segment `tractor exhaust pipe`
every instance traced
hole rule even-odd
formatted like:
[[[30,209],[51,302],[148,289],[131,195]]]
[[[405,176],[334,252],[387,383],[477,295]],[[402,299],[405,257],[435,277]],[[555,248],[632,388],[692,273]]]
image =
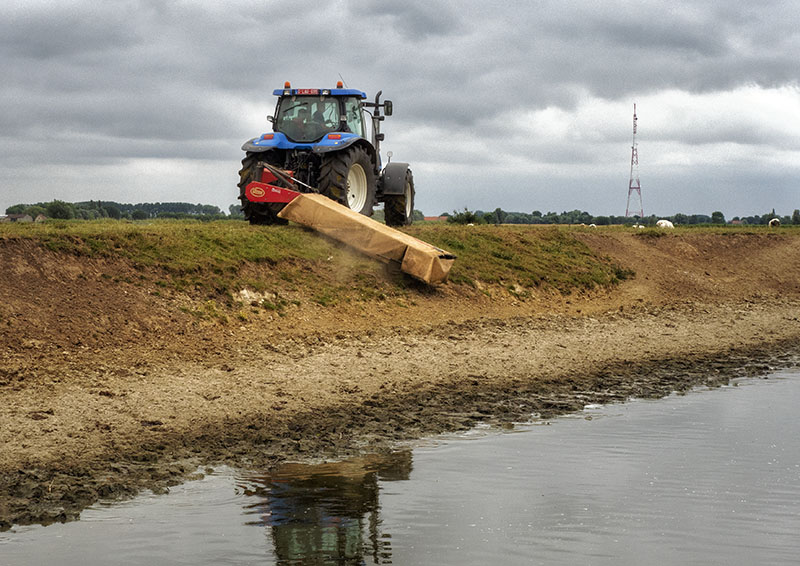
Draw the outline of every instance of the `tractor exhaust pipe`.
[[[374,108],[372,115],[373,130],[372,143],[376,151],[377,155],[380,155],[380,144],[384,139],[384,135],[380,131],[380,123],[388,116],[392,115],[392,102],[388,100],[381,103],[380,98],[382,94],[382,91],[378,91],[375,97],[375,101],[372,103],[364,103],[364,106],[368,108]],[[381,109],[383,108],[384,114],[381,114]]]

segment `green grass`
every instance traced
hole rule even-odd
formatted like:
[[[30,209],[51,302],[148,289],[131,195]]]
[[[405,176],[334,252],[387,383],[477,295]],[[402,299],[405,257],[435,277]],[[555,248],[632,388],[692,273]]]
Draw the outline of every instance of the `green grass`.
[[[202,318],[221,318],[222,307],[235,307],[237,291],[245,288],[282,298],[262,304],[261,308],[282,313],[287,306],[300,300],[328,308],[350,301],[383,301],[396,297],[407,299],[415,293],[427,292],[429,288],[396,274],[386,274],[384,266],[298,225],[255,227],[241,221],[202,222],[187,220],[132,222],[102,220],[94,221],[52,221],[41,224],[0,224],[0,243],[25,239],[53,252],[96,259],[109,259],[112,267],[122,260],[134,268],[134,272],[109,268],[99,275],[109,281],[151,286],[159,294],[177,290],[195,295],[200,306],[193,313]],[[615,285],[635,274],[590,250],[576,235],[589,231],[598,234],[627,231],[644,240],[710,234],[721,235],[768,234],[773,237],[800,235],[800,226],[787,226],[776,229],[760,226],[680,226],[673,230],[598,227],[596,232],[588,228],[556,226],[466,226],[443,223],[420,223],[405,229],[408,233],[458,255],[450,274],[452,284],[479,287],[496,285],[521,298],[532,289],[551,289],[562,293]]]
[[[236,293],[243,288],[276,294],[282,298],[260,306],[279,313],[292,301],[300,299],[329,308],[349,301],[383,301],[392,297],[409,298],[410,294],[428,291],[426,287],[401,276],[385,274],[384,266],[300,226],[253,226],[241,221],[204,222],[185,220],[129,222],[107,221],[59,221],[40,224],[0,224],[0,241],[29,240],[53,252],[97,259],[124,260],[136,270],[136,275],[118,275],[114,271],[100,275],[111,281],[127,280],[135,284],[150,284],[158,293],[174,290],[196,294],[200,305],[191,312],[203,319],[223,318],[222,306],[236,307]],[[409,227],[406,232],[458,255],[449,277],[452,284],[476,287],[486,284],[499,286],[522,298],[531,288],[554,289],[563,293],[614,285],[634,274],[595,254],[575,236],[573,230],[563,227],[499,226],[465,226],[429,223]]]
[[[630,277],[633,273],[594,253],[565,227],[539,227],[502,225],[456,226],[451,224],[413,226],[407,231],[416,237],[452,252],[458,256],[450,275],[450,281],[474,285],[479,282],[531,288],[553,288],[567,294],[575,289],[589,289],[614,285]]]
[[[105,221],[58,221],[39,224],[0,224],[0,240],[26,239],[35,241],[50,251],[85,257],[124,259],[143,272],[160,273],[154,280],[155,285],[183,290],[202,288],[209,294],[224,294],[246,285],[259,291],[266,289],[263,281],[248,279],[239,272],[245,264],[259,264],[278,267],[284,280],[293,281],[303,278],[302,266],[325,261],[329,258],[341,256],[343,252],[339,247],[309,231],[293,226],[254,227],[244,222],[234,221],[203,222],[187,220],[165,220],[146,222]]]
[[[147,222],[91,221],[56,221],[33,225],[6,224],[0,232],[0,238],[24,237],[38,240],[50,250],[92,257],[122,257],[144,266],[156,266],[179,271],[206,269],[221,271],[237,266],[243,261],[277,263],[290,258],[315,259],[326,253],[327,248],[305,231],[283,227],[273,227],[268,230],[235,221],[202,222],[196,221],[166,220]]]

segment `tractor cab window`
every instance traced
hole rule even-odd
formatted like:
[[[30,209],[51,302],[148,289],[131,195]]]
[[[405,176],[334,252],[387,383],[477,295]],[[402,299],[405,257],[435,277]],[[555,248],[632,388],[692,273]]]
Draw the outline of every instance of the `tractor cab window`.
[[[339,129],[339,105],[337,100],[329,97],[307,96],[296,96],[281,98],[275,121],[275,130],[281,132],[294,141],[299,142],[311,142],[319,140],[326,134]]]
[[[364,127],[363,116],[359,98],[346,98],[344,104],[344,108],[347,126],[350,132],[362,137],[366,137]]]

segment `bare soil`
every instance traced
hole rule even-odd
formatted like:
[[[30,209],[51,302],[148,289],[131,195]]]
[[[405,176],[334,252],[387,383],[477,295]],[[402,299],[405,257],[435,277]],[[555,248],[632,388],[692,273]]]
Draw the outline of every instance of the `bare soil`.
[[[538,291],[523,299],[503,288],[445,285],[433,290],[413,289],[403,298],[324,307],[307,300],[281,314],[265,312],[246,321],[200,320],[180,308],[191,299],[134,283],[136,272],[123,261],[101,261],[48,252],[25,240],[0,242],[0,490],[0,526],[70,520],[100,498],[129,497],[147,488],[158,492],[194,476],[204,466],[226,463],[238,466],[268,467],[287,460],[322,460],[388,449],[427,435],[470,427],[481,421],[503,426],[528,419],[533,414],[546,418],[583,408],[584,404],[663,395],[701,385],[715,386],[741,375],[762,375],[773,368],[797,365],[800,348],[800,236],[785,232],[753,234],[677,233],[655,238],[620,231],[576,230],[579,237],[593,249],[637,273],[615,289],[568,296]]]

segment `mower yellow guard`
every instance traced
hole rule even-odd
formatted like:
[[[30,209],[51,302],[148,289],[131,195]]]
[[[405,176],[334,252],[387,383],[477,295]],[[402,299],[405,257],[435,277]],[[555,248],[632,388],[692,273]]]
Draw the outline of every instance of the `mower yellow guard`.
[[[385,262],[399,262],[402,271],[429,284],[437,284],[446,281],[455,256],[432,245],[366,217],[320,194],[306,193],[300,195],[285,206],[277,216],[307,226],[327,236],[344,243],[362,252]]]

